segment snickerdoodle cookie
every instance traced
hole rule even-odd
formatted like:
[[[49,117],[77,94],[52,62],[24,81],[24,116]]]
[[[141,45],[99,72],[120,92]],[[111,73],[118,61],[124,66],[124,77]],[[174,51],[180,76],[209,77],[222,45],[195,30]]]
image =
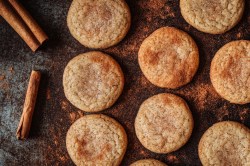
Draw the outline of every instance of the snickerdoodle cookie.
[[[214,57],[211,64],[210,75],[211,81],[215,89],[219,94],[221,96],[225,99],[231,102],[231,103],[242,104],[250,103],[250,41],[244,40],[240,40],[238,41],[234,41],[229,43],[225,45],[221,48],[219,50]]]
[[[67,150],[70,156],[74,163],[78,166],[92,165],[105,166],[118,166],[122,160],[126,150],[127,144],[127,136],[124,129],[118,122],[111,118],[107,116],[100,114],[93,115],[88,115],[84,116],[76,121],[70,128],[67,133],[66,140],[66,144]]]
[[[250,131],[247,127],[237,122],[229,121],[225,121],[221,122],[215,124],[206,131],[202,137],[199,143],[199,149],[198,147],[199,155],[201,161],[204,166],[216,165],[235,166],[250,166]]]
[[[139,160],[131,164],[130,166],[168,166],[162,162],[159,161],[154,159],[141,159],[143,160]]]
[[[240,20],[242,17],[244,10],[245,3],[244,0],[180,0],[180,7],[182,15],[187,22],[200,31],[212,34],[220,34],[225,32],[229,30],[235,26]]]
[[[67,65],[64,71],[63,78],[63,82],[64,92],[66,97],[73,105],[82,110],[88,112],[95,112],[103,110],[113,105],[118,98],[122,92],[124,84],[124,76],[122,71],[118,63],[112,58],[108,55],[101,52],[90,52],[81,54],[72,59]]]
[[[126,0],[73,0],[68,13],[67,20],[67,24],[71,34],[76,39],[83,45],[87,47],[94,48],[106,48],[115,45],[123,39],[127,33],[130,27],[131,21],[131,17],[129,8],[125,1]]]
[[[139,140],[143,146],[153,152],[158,153],[167,153],[175,151],[182,147],[186,143],[190,137],[193,129],[193,120],[192,115],[186,102],[181,98],[175,95],[167,93],[162,93],[149,98],[142,103],[139,110],[135,120],[135,128],[136,134]]]
[[[172,27],[164,27],[157,30],[144,40],[139,50],[138,57],[139,64],[142,71],[146,78],[153,84],[160,87],[167,88],[172,88],[172,89],[180,87],[190,82],[195,74],[198,68],[199,62],[199,53],[196,44],[192,38],[186,33],[182,31]]]

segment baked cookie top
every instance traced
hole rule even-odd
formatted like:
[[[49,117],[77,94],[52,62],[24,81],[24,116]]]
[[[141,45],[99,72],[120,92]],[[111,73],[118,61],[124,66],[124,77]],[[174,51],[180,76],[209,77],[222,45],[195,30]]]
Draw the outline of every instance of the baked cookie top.
[[[106,165],[118,166],[122,160],[126,150],[127,144],[127,136],[122,126],[118,122],[111,118],[107,116],[100,114],[96,114],[94,115],[87,115],[77,120],[70,128],[67,133],[66,140],[66,146],[69,154],[74,163],[79,166],[91,165],[108,166]]]
[[[159,161],[154,159],[141,159],[143,160],[139,160],[131,164],[130,166],[168,166],[162,162]]]
[[[203,135],[199,143],[199,156],[202,163],[204,166],[212,165],[243,166],[250,165],[250,130],[242,124],[236,122],[230,121],[220,122],[215,124],[206,131]]]
[[[180,0],[180,5],[181,13],[185,20],[194,27],[200,31],[212,34],[220,34],[225,32],[231,29],[232,28],[239,22],[243,15],[245,3],[244,0]]]
[[[158,153],[167,153],[175,151],[182,147],[188,140],[191,135],[193,127],[193,120],[192,115],[186,102],[181,98],[175,95],[166,93],[162,93],[151,97],[144,101],[141,105],[135,120],[135,131],[138,138],[142,145],[146,148],[153,152]]]
[[[106,48],[115,45],[123,39],[127,33],[130,27],[131,22],[131,18],[130,11],[128,6],[124,0],[73,0],[73,1],[68,12],[67,20],[67,24],[71,34],[76,39],[83,45],[87,47],[94,48]]]
[[[214,57],[211,64],[210,75],[211,81],[215,89],[219,94],[221,96],[232,103],[241,104],[245,104],[250,102],[250,41],[244,40],[240,40],[238,41],[234,41],[229,43],[225,45],[221,48],[219,50]]]
[[[138,61],[141,69],[146,78],[153,84],[160,87],[167,88],[172,88],[172,89],[180,87],[190,82],[195,74],[198,68],[199,62],[199,53],[196,44],[192,38],[186,33],[182,31],[172,27],[164,27],[157,30],[144,40],[140,47],[138,55]]]
[[[64,92],[66,97],[73,105],[82,110],[88,112],[94,112],[101,111],[113,105],[118,98],[122,92],[124,85],[124,76],[122,71],[118,63],[112,58],[106,54],[99,52],[90,52],[81,54],[72,59],[67,65],[64,71],[63,78],[63,82]]]

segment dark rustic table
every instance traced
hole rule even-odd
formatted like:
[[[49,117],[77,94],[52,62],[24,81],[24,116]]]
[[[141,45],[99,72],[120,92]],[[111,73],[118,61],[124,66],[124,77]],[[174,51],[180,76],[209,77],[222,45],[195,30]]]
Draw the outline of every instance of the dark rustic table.
[[[158,159],[170,165],[201,165],[197,152],[197,148],[199,140],[206,129],[216,122],[226,120],[232,120],[240,122],[250,127],[250,104],[242,105],[231,104],[218,96],[212,86],[209,77],[209,71],[211,60],[218,49],[226,43],[239,39],[250,39],[250,1],[246,0],[246,8],[243,18],[237,26],[225,34],[219,35],[206,34],[198,31],[186,23],[180,13],[178,0],[126,0],[132,12],[132,26],[126,38],[116,46],[101,51],[109,54],[119,62],[125,74],[125,88],[121,96],[114,106],[102,112],[118,120],[124,127],[128,135],[129,144],[122,165],[128,165],[132,162],[144,158],[153,158]],[[65,136],[70,125],[84,113],[70,104],[64,96],[62,84],[62,77],[64,68],[69,60],[79,54],[91,50],[84,47],[71,36],[66,24],[66,17],[71,1],[53,0],[20,0],[21,2],[46,32],[50,40],[34,54],[21,39],[1,17],[0,20],[0,165],[19,165],[73,165],[67,153],[65,145]],[[188,32],[198,44],[200,53],[200,67],[192,82],[178,90],[172,90],[159,88],[149,83],[143,75],[137,63],[137,53],[140,45],[145,38],[155,30],[163,26],[173,26]],[[168,154],[156,154],[149,151],[142,146],[136,137],[134,129],[134,120],[140,105],[147,98],[161,92],[171,92],[182,97],[188,102],[195,120],[195,126],[191,137],[187,144],[178,151]],[[43,73],[29,139],[25,141],[17,141],[15,134],[20,118],[29,77],[32,69],[38,69]]]

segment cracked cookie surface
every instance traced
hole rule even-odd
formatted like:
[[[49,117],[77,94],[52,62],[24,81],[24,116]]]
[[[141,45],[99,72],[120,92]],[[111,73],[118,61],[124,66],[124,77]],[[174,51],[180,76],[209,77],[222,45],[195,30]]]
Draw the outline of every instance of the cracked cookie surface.
[[[144,101],[141,105],[135,120],[135,128],[136,134],[139,140],[143,146],[153,152],[158,153],[167,153],[175,151],[182,147],[186,143],[190,137],[193,129],[193,118],[188,106],[185,101],[181,98],[175,95],[167,93],[163,93],[151,97]]]
[[[153,159],[142,159],[144,160],[139,160],[131,164],[130,166],[168,166],[166,164],[157,160]]]
[[[124,129],[118,122],[111,118],[105,115],[99,114],[92,115],[87,115],[77,120],[70,128],[67,133],[66,140],[66,144],[67,150],[70,156],[74,163],[78,166],[90,166],[94,165],[103,166],[118,166],[121,162],[126,150],[127,144],[127,136]]]
[[[118,63],[112,58],[108,55],[101,52],[92,51],[87,53],[81,54],[72,59],[67,65],[64,71],[63,78],[63,82],[64,92],[66,97],[73,105],[82,110],[88,112],[94,112],[101,111],[113,105],[118,98],[122,92],[124,85],[124,76],[122,71]]]
[[[131,18],[130,11],[128,6],[124,0],[74,0],[71,5],[68,13],[67,20],[67,24],[71,34],[76,39],[83,45],[90,48],[105,48],[110,47],[116,44],[122,40],[126,35],[130,27],[131,22]]]
[[[211,64],[210,75],[211,81],[215,89],[219,94],[223,98],[231,102],[231,103],[242,104],[250,103],[250,41],[244,40],[238,40],[240,41],[235,41],[228,43],[221,48],[219,50],[214,57]]]
[[[231,29],[232,28],[239,22],[243,15],[245,3],[244,0],[180,0],[180,5],[181,13],[185,20],[194,27],[200,31],[212,34],[220,34],[225,32]]]
[[[197,46],[193,39],[186,33],[182,31],[172,27],[162,27],[154,32],[148,37],[144,40],[140,47],[138,55],[138,61],[141,69],[146,78],[153,84],[160,87],[174,89],[182,86],[190,82],[195,74],[198,68],[199,62],[199,54]]]
[[[242,124],[237,122],[229,121],[220,122],[215,124],[206,131],[203,135],[199,143],[199,156],[203,165],[205,166],[214,165],[241,166],[245,166],[250,165],[250,130]]]

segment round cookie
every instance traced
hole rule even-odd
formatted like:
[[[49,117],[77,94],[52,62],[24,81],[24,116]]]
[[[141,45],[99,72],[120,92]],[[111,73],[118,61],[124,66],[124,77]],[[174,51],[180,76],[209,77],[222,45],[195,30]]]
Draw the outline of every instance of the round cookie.
[[[138,61],[141,69],[146,78],[153,84],[160,87],[174,89],[182,86],[190,82],[195,74],[198,68],[199,62],[199,54],[197,46],[193,39],[186,33],[182,31],[172,27],[164,27],[157,30],[144,40],[140,47],[138,55]]]
[[[81,54],[72,59],[67,65],[64,71],[63,78],[63,82],[64,92],[66,97],[73,105],[82,110],[88,112],[95,112],[103,110],[113,105],[118,98],[122,92],[124,85],[124,76],[122,71],[118,63],[112,58],[106,54],[99,52],[90,52]]]
[[[185,20],[194,27],[200,31],[212,34],[220,34],[225,32],[231,29],[239,22],[243,15],[245,3],[244,0],[180,0],[180,5],[181,13]]]
[[[238,165],[245,166],[250,165],[250,131],[247,127],[237,122],[229,121],[220,122],[215,124],[206,131],[203,135],[199,143],[198,149],[199,157],[201,161],[204,166],[213,165]]]
[[[142,145],[146,148],[153,152],[158,153],[169,153],[177,150],[183,146],[187,142],[191,135],[193,128],[193,118],[188,106],[185,101],[181,98],[175,95],[167,93],[162,93],[149,98],[142,103],[139,110],[135,120],[135,131],[138,138]]]
[[[90,48],[105,48],[110,47],[116,44],[122,40],[126,35],[130,27],[131,21],[131,16],[129,8],[125,1],[126,0],[73,0],[73,1],[68,12],[67,20],[67,24],[71,34],[77,40],[83,45]]]
[[[66,140],[66,144],[67,150],[70,156],[73,161],[77,166],[90,165],[97,165],[104,166],[109,165],[118,166],[121,162],[125,153],[127,145],[127,136],[124,129],[118,122],[111,118],[107,116],[100,114],[96,114],[94,115],[87,115],[77,120],[69,129],[67,133]]]
[[[130,166],[168,166],[162,162],[159,161],[154,159],[142,159],[144,160],[139,160],[131,164]]]
[[[242,104],[250,103],[250,41],[244,40],[240,40],[238,41],[234,41],[227,44],[220,48],[214,57],[211,64],[210,75],[211,81],[215,89],[219,94],[223,98],[231,102],[231,103]]]

